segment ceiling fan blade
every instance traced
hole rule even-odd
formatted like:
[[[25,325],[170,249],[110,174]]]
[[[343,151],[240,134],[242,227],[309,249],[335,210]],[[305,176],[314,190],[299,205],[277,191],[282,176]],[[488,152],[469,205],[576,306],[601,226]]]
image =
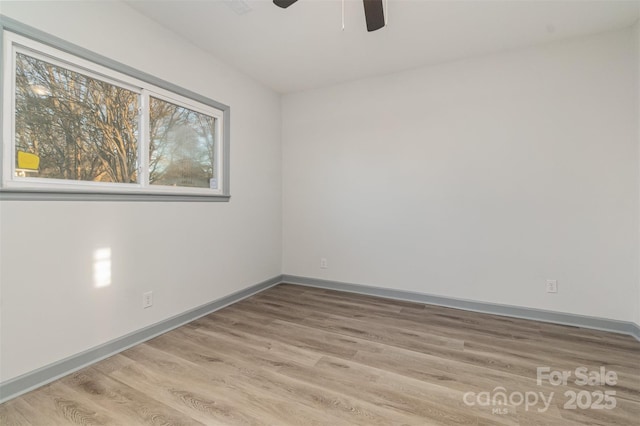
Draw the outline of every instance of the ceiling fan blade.
[[[290,6],[298,0],[273,0],[273,3],[278,6],[282,8],[286,8]]]
[[[385,26],[385,20],[383,6],[383,0],[363,0],[367,29],[369,32],[377,30]]]

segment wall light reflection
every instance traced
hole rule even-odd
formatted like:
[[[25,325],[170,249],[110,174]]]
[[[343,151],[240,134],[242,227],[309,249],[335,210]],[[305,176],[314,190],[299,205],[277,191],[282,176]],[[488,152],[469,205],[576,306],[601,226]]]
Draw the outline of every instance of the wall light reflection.
[[[99,288],[109,286],[111,283],[111,248],[102,248],[94,251],[93,260],[93,273],[94,287]]]

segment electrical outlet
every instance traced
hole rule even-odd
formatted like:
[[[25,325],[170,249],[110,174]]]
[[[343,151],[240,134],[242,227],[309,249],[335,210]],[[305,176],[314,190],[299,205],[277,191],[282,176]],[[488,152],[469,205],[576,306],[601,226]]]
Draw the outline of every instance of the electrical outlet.
[[[320,261],[320,268],[323,269],[328,269],[328,263],[326,258],[321,258]]]
[[[546,289],[547,293],[557,293],[558,291],[558,284],[557,280],[547,280],[546,283]]]
[[[148,308],[152,306],[153,304],[153,295],[152,291],[150,291],[143,294],[143,308]]]

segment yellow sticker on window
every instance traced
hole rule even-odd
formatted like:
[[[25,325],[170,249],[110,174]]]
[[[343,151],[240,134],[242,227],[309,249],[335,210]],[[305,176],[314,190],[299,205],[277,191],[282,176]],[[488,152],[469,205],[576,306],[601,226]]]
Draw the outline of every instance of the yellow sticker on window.
[[[40,157],[34,154],[21,151],[17,151],[17,165],[19,169],[35,170],[39,170],[39,165]]]

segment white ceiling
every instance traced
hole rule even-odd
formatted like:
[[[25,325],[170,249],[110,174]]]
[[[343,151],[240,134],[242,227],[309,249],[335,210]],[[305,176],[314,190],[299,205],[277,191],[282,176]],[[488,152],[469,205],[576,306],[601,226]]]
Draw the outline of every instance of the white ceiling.
[[[345,0],[345,31],[341,30],[342,8],[340,0],[301,0],[287,9],[280,9],[269,0],[129,0],[128,5],[224,61],[281,93],[297,91],[483,54],[631,26],[640,17],[640,1],[590,1],[572,0],[558,1],[538,0],[534,1],[512,0],[493,1],[483,0],[388,0],[388,26],[375,32],[367,33],[361,0]],[[232,9],[245,6],[251,8],[247,13],[239,14]]]

